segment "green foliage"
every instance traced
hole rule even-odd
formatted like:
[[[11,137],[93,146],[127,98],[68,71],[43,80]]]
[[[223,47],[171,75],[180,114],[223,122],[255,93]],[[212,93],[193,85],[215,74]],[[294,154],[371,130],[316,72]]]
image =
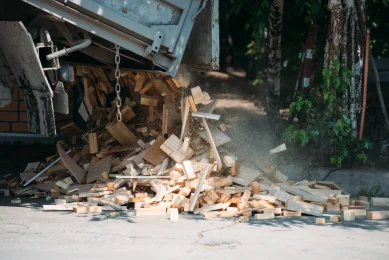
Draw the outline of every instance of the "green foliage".
[[[351,70],[347,69],[340,70],[340,62],[334,59],[333,63],[334,69],[332,70],[327,68],[323,69],[322,74],[323,82],[319,90],[315,95],[303,94],[295,93],[294,99],[289,108],[292,115],[296,115],[300,118],[306,118],[306,123],[298,128],[292,124],[284,131],[284,138],[289,142],[295,142],[302,147],[306,147],[310,143],[316,146],[319,150],[328,143],[331,145],[330,150],[331,155],[330,160],[331,164],[340,167],[346,162],[357,160],[363,163],[367,163],[367,152],[370,148],[370,143],[365,140],[359,140],[352,136],[351,121],[346,115],[342,113],[342,98],[343,94],[350,85]]]

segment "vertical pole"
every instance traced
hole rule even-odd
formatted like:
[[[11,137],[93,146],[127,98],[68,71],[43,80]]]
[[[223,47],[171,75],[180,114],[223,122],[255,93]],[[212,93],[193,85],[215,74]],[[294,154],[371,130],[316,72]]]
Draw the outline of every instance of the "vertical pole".
[[[361,122],[359,135],[359,139],[361,140],[363,136],[364,125],[366,108],[367,85],[368,75],[369,61],[370,41],[370,30],[368,29],[366,34],[366,38],[365,55],[365,60],[364,77],[363,96],[362,113],[361,118]]]

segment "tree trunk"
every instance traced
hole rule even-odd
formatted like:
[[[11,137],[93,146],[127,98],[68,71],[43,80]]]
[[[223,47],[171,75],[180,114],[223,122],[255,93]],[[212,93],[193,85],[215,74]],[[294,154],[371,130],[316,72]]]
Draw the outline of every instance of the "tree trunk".
[[[333,64],[333,60],[339,60],[341,50],[342,38],[342,15],[343,17],[342,10],[342,5],[341,0],[329,0],[328,5],[328,9],[330,13],[331,19],[325,48],[324,67],[334,70],[334,74],[338,74],[339,71],[335,71]]]
[[[281,65],[281,46],[282,24],[283,10],[284,4],[284,0],[272,0],[271,6],[271,10],[269,15],[268,56],[267,84],[266,109],[266,113],[270,119],[274,119],[279,116],[279,107],[280,87],[281,83],[280,79]]]

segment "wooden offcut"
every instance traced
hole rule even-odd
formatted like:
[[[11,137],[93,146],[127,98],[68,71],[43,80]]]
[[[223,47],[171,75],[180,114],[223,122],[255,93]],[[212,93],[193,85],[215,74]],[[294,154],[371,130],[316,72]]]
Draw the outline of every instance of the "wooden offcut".
[[[137,139],[136,137],[123,122],[113,122],[108,124],[107,124],[106,128],[108,131],[112,136],[114,138],[122,145],[130,145],[135,144],[137,143]]]
[[[367,219],[372,220],[376,220],[389,219],[389,211],[372,211],[367,213]]]
[[[90,133],[88,134],[89,148],[90,154],[94,154],[98,153],[99,150],[97,140],[97,134],[95,133]]]
[[[167,140],[162,137],[160,135],[148,149],[144,155],[143,154],[143,159],[148,162],[155,166],[156,166],[162,163],[162,162],[166,157],[166,155],[160,147],[165,141]]]
[[[305,214],[316,216],[321,216],[323,212],[324,208],[320,206],[315,205],[308,203],[298,201],[290,200],[287,203],[287,210],[298,211],[300,211]]]

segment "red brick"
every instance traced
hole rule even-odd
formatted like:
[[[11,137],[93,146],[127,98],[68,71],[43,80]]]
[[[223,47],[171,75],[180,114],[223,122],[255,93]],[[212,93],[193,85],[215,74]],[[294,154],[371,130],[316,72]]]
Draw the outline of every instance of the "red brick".
[[[19,121],[23,122],[27,122],[28,121],[27,118],[27,113],[25,112],[20,112],[19,115]]]
[[[18,112],[6,112],[0,111],[0,121],[18,121]]]
[[[19,100],[19,98],[18,93],[21,91],[17,90],[13,92],[12,99],[15,100]]]
[[[19,101],[19,111],[26,111],[26,109],[25,102],[23,101]]]
[[[18,101],[12,101],[10,104],[2,108],[0,108],[0,111],[18,111]]]
[[[0,132],[10,132],[10,123],[2,122],[0,124]]]
[[[12,123],[12,132],[29,132],[27,123]]]

